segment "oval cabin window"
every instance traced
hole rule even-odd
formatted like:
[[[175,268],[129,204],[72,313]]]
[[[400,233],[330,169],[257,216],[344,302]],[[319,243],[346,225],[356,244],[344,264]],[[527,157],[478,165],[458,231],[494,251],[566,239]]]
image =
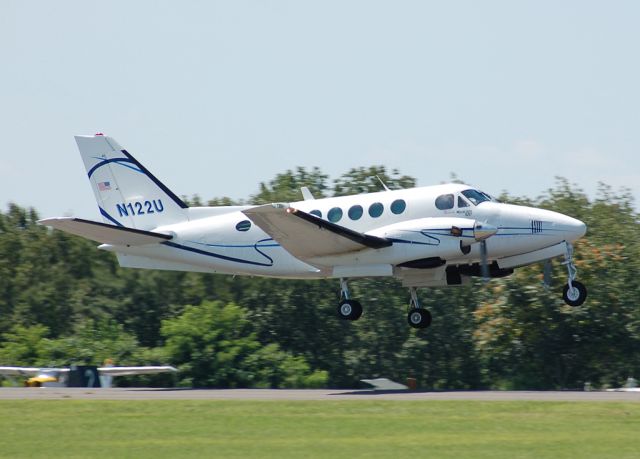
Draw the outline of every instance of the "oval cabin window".
[[[362,217],[363,213],[363,209],[362,206],[358,205],[354,205],[350,209],[349,208],[348,215],[351,220],[358,220]]]
[[[251,227],[251,221],[247,220],[243,220],[236,225],[236,230],[239,231],[245,232],[249,230]]]
[[[329,221],[334,223],[339,221],[342,217],[343,213],[342,209],[338,207],[333,207],[335,208],[330,209],[327,215]]]
[[[402,213],[405,211],[406,207],[406,203],[403,199],[400,199],[393,201],[390,207],[392,213],[397,215]]]
[[[377,202],[372,204],[371,205],[368,211],[370,216],[374,218],[376,218],[382,215],[384,208],[382,203]]]

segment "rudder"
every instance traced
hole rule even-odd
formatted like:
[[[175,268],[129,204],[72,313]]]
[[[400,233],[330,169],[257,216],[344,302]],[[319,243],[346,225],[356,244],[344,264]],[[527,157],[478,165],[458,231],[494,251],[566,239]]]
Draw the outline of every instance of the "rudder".
[[[76,140],[101,213],[105,222],[116,225],[145,230],[149,230],[162,225],[176,223],[187,220],[186,204],[170,190],[112,138],[101,134],[90,136],[75,136]]]

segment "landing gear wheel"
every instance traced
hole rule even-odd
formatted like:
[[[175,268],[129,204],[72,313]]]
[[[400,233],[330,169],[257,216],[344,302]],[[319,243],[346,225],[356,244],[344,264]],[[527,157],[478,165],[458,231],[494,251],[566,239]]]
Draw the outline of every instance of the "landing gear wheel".
[[[339,304],[337,312],[338,312],[338,315],[341,319],[354,321],[360,318],[362,314],[363,310],[362,305],[358,301],[349,299],[350,300],[344,300]]]
[[[573,306],[579,306],[583,304],[586,299],[587,295],[587,290],[585,286],[581,283],[575,280],[571,282],[573,288],[570,288],[568,283],[565,285],[563,291],[563,298],[566,304]]]
[[[411,327],[419,329],[423,329],[429,327],[432,321],[432,317],[430,312],[426,309],[418,308],[414,308],[409,310],[407,317],[408,322]]]

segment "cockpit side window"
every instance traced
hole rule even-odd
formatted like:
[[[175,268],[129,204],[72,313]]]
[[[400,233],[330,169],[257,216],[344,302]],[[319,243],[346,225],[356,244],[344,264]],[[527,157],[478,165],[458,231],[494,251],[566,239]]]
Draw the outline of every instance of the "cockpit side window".
[[[437,197],[435,203],[436,207],[441,210],[445,210],[452,209],[454,206],[454,202],[455,202],[453,194],[447,194]]]
[[[463,198],[460,196],[459,195],[457,200],[458,202],[458,208],[469,207],[469,203]]]
[[[483,202],[487,201],[491,201],[491,198],[487,195],[477,190],[470,189],[462,191],[462,194],[470,201],[475,205],[478,205]]]
[[[494,197],[490,195],[489,194],[482,191],[479,192],[489,199],[489,201],[497,202],[501,202]]]

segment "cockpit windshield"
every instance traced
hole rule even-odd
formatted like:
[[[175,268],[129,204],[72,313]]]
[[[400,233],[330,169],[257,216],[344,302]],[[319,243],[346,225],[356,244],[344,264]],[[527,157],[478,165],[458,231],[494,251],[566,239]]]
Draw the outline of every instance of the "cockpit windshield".
[[[486,201],[493,201],[493,198],[487,194],[483,192],[472,189],[462,191],[462,194],[470,201],[475,205],[479,204]]]

